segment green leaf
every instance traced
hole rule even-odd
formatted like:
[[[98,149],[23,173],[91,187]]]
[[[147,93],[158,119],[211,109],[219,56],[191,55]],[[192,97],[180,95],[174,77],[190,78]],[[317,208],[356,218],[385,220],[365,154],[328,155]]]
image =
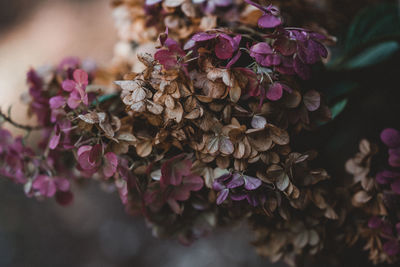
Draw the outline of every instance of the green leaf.
[[[382,3],[370,6],[362,10],[354,19],[348,31],[344,47],[343,55],[333,60],[328,64],[328,68],[336,70],[347,70],[368,67],[382,62],[386,60],[392,55],[399,50],[400,30],[400,21],[399,8],[396,4],[390,3]]]
[[[346,106],[348,102],[348,99],[344,99],[338,102],[330,108],[332,116],[332,119],[334,119],[343,111]]]
[[[98,103],[102,103],[113,98],[118,96],[118,94],[116,93],[111,93],[113,94],[109,94],[103,95],[94,100],[91,104],[93,105],[97,105]]]
[[[365,49],[351,58],[347,60],[342,63],[342,69],[355,69],[360,68],[367,67],[383,62],[391,57],[395,53],[400,49],[399,43],[395,41],[390,41],[384,42],[371,47]]]
[[[346,39],[345,50],[348,53],[360,46],[377,40],[399,38],[400,36],[400,22],[399,9],[398,5],[391,3],[383,3],[370,6],[362,10],[353,21],[348,31]]]

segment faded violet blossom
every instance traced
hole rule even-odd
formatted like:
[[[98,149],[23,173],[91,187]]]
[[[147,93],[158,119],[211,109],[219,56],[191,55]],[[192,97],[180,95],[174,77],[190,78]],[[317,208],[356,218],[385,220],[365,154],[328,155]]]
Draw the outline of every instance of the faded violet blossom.
[[[154,54],[154,58],[159,61],[160,64],[163,65],[166,70],[176,68],[182,65],[183,66],[182,62],[181,64],[182,59],[186,54],[185,52],[176,41],[168,37],[168,29],[164,34],[160,35],[160,43],[164,47],[160,49]]]
[[[368,222],[368,227],[379,232],[379,236],[384,240],[383,245],[383,249],[388,256],[397,256],[400,252],[400,240],[399,242],[400,234],[400,222],[396,223],[395,227],[387,221],[379,217],[375,216],[370,218]]]
[[[390,128],[386,128],[388,129],[383,130],[381,134],[381,139],[384,144],[389,148],[388,153],[389,153],[389,157],[388,162],[391,167],[400,167],[400,131]]]
[[[62,88],[66,91],[70,93],[67,103],[70,108],[73,109],[77,108],[81,103],[85,104],[87,106],[89,103],[88,96],[86,92],[86,87],[88,84],[88,75],[85,71],[80,69],[76,69],[73,73],[73,80],[64,80],[62,84]],[[61,103],[60,99],[56,99],[59,101],[54,101],[54,106],[59,106]]]
[[[105,178],[109,178],[113,176],[117,169],[118,163],[118,159],[115,153],[111,152],[103,153],[103,146],[99,144],[92,146],[86,145],[79,148],[77,152],[78,160],[79,165],[78,168],[81,172],[83,176],[90,178],[94,174],[100,171]]]
[[[70,183],[67,179],[58,177],[52,177],[45,175],[38,175],[34,180],[32,183],[32,188],[40,193],[40,195],[47,197],[53,197],[56,193],[58,191],[66,192],[69,191],[70,187]]]
[[[274,28],[279,26],[282,24],[282,20],[280,16],[280,12],[278,8],[272,5],[265,7],[250,0],[245,0],[248,4],[252,5],[263,11],[263,15],[258,21],[258,26],[261,28]]]
[[[196,34],[192,37],[190,42],[184,47],[187,49],[193,48],[196,44],[204,42],[209,42],[214,39],[213,46],[216,57],[222,60],[229,60],[227,67],[228,68],[234,64],[239,58],[241,54],[239,47],[241,39],[241,35],[237,35],[232,37],[227,34],[219,32],[213,33],[201,32]]]
[[[253,57],[260,66],[271,68],[280,73],[290,75],[296,74],[301,78],[305,80],[310,78],[311,74],[311,65],[315,64],[328,56],[327,48],[320,41],[326,38],[323,35],[302,29],[280,29],[270,36],[273,40],[272,47],[269,43],[263,42],[254,44],[250,49],[250,56]]]
[[[230,194],[230,198],[235,201],[239,201],[244,199],[248,199],[248,203],[256,207],[258,203],[252,197],[252,191],[257,189],[262,185],[262,181],[257,178],[245,175],[238,173],[229,173],[223,175],[215,180],[213,184],[213,189],[218,192],[217,200],[216,201],[217,205],[222,204],[227,198]]]
[[[184,201],[188,200],[192,191],[198,191],[203,188],[204,182],[202,178],[191,171],[192,165],[192,160],[185,158],[185,154],[180,154],[164,162],[161,167],[161,171],[156,171],[152,173],[153,179],[160,181],[159,186],[155,184],[154,188],[150,188],[146,195],[145,200],[148,205],[154,205],[160,207],[166,202],[175,213],[179,214],[182,212],[182,208],[178,202],[179,201]]]
[[[52,150],[56,149],[57,147],[61,146],[65,149],[70,149],[74,148],[73,144],[72,144],[70,139],[71,123],[68,119],[63,119],[55,124],[53,132],[53,136],[50,139],[49,144],[49,148]]]
[[[30,105],[30,109],[32,113],[36,115],[39,125],[44,126],[48,126],[50,122],[50,112],[49,101],[44,92],[43,87],[43,80],[40,76],[38,72],[32,69],[27,73],[27,79],[29,86],[29,93],[31,100]]]

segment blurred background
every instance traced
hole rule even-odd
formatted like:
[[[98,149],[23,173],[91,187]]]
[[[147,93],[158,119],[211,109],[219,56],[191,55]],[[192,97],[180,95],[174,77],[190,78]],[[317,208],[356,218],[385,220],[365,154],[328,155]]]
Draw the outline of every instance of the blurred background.
[[[0,267],[55,267],[70,266],[87,267],[138,266],[191,267],[214,266],[224,267],[255,266],[285,266],[281,264],[272,265],[265,259],[258,257],[249,243],[252,239],[244,224],[234,229],[221,230],[195,243],[189,247],[184,247],[174,241],[154,239],[142,219],[126,215],[117,194],[107,194],[95,183],[74,189],[75,199],[71,206],[64,208],[49,200],[42,202],[27,198],[20,187],[6,181],[0,180]],[[35,67],[45,64],[55,64],[66,56],[77,56],[83,59],[92,59],[101,64],[105,64],[111,60],[116,37],[108,0],[0,0],[0,107],[4,110],[12,105],[12,114],[16,121],[27,123],[25,106],[20,103],[19,95],[26,90],[25,76],[30,67]]]

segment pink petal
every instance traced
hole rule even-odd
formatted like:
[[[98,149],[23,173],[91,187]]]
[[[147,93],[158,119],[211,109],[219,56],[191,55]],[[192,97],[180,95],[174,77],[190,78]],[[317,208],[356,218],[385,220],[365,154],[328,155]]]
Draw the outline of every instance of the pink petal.
[[[77,108],[80,104],[81,103],[81,99],[78,92],[77,91],[73,91],[70,95],[67,101],[68,106],[72,109],[73,109]]]
[[[78,83],[83,86],[87,86],[88,84],[88,75],[84,70],[80,69],[76,69],[73,74],[74,80]]]
[[[98,163],[100,159],[103,152],[102,145],[100,144],[96,144],[91,150],[89,156],[89,162],[93,164],[94,164]]]
[[[75,90],[76,86],[77,85],[75,81],[71,80],[64,80],[62,84],[63,91],[64,90],[68,92],[73,92],[71,91]]]
[[[275,83],[271,85],[268,90],[266,96],[269,100],[273,101],[277,101],[278,100],[282,97],[283,93],[283,89],[281,84],[279,83]]]
[[[109,152],[104,155],[105,160],[105,164],[103,168],[103,172],[106,178],[113,176],[117,169],[118,163],[118,159],[115,153],[111,152]]]
[[[166,70],[176,67],[178,62],[177,63],[177,58],[175,54],[175,53],[172,52],[164,49],[160,49],[162,50],[159,50],[155,53],[154,58],[159,61],[159,63],[163,65]]]
[[[54,150],[58,145],[60,141],[61,136],[61,132],[60,131],[57,135],[57,133],[53,135],[49,142],[49,148],[52,150]]]
[[[78,157],[82,155],[82,154],[91,150],[92,148],[92,146],[86,145],[85,146],[81,146],[78,150],[77,153]]]
[[[54,181],[56,185],[58,190],[65,192],[69,190],[70,188],[70,184],[69,180],[68,180],[64,178],[58,178],[60,177],[56,178],[55,177]]]

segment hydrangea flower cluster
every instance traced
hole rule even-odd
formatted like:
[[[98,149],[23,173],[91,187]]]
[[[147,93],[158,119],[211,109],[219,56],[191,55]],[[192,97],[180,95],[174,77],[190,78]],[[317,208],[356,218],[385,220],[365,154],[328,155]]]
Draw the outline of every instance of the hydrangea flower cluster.
[[[376,263],[383,262],[396,262],[400,254],[400,243],[399,239],[400,221],[398,204],[400,200],[400,175],[397,151],[400,145],[400,131],[392,128],[387,128],[382,131],[380,136],[381,140],[385,147],[383,150],[388,152],[388,158],[384,153],[378,154],[378,145],[370,144],[367,140],[363,140],[360,144],[360,151],[355,158],[349,160],[346,166],[348,171],[354,175],[355,188],[360,188],[354,192],[352,203],[356,208],[362,210],[365,216],[370,216],[369,221],[364,223],[361,233],[361,238],[366,239],[367,243],[364,248],[370,251],[369,255],[371,260]],[[379,165],[379,167],[372,168],[372,161],[379,157],[386,158],[387,163],[385,169]]]
[[[26,98],[30,112],[38,119],[35,127],[18,124],[7,115],[0,114],[5,121],[28,132],[40,130],[41,136],[37,147],[30,146],[27,137],[13,138],[8,130],[0,128],[0,175],[23,186],[28,197],[47,198],[55,197],[61,205],[72,203],[74,181],[95,180],[116,190],[128,213],[143,216],[157,237],[173,237],[187,245],[219,226],[231,225],[240,220],[248,220],[255,235],[254,244],[258,253],[274,261],[283,260],[292,265],[299,259],[311,258],[328,253],[330,244],[345,244],[351,248],[359,238],[369,239],[366,248],[371,251],[371,260],[375,262],[394,262],[399,252],[399,218],[392,218],[391,210],[399,194],[400,173],[396,169],[400,163],[400,133],[392,129],[382,132],[382,140],[389,148],[389,169],[378,173],[372,170],[372,162],[378,151],[378,147],[363,139],[358,154],[347,162],[346,168],[354,177],[354,183],[344,188],[335,184],[326,170],[313,163],[318,154],[312,150],[297,152],[294,142],[303,129],[311,130],[332,118],[323,94],[306,81],[312,77],[314,67],[327,58],[326,36],[308,29],[287,27],[278,7],[247,0],[140,0],[128,1],[114,0],[121,40],[141,44],[158,36],[159,46],[154,46],[154,54],[142,53],[137,56],[143,67],[140,71],[128,71],[125,63],[108,69],[98,69],[75,58],[67,58],[54,68],[31,69],[28,74],[29,94]],[[363,230],[354,234],[354,224],[348,217],[355,209]]]

